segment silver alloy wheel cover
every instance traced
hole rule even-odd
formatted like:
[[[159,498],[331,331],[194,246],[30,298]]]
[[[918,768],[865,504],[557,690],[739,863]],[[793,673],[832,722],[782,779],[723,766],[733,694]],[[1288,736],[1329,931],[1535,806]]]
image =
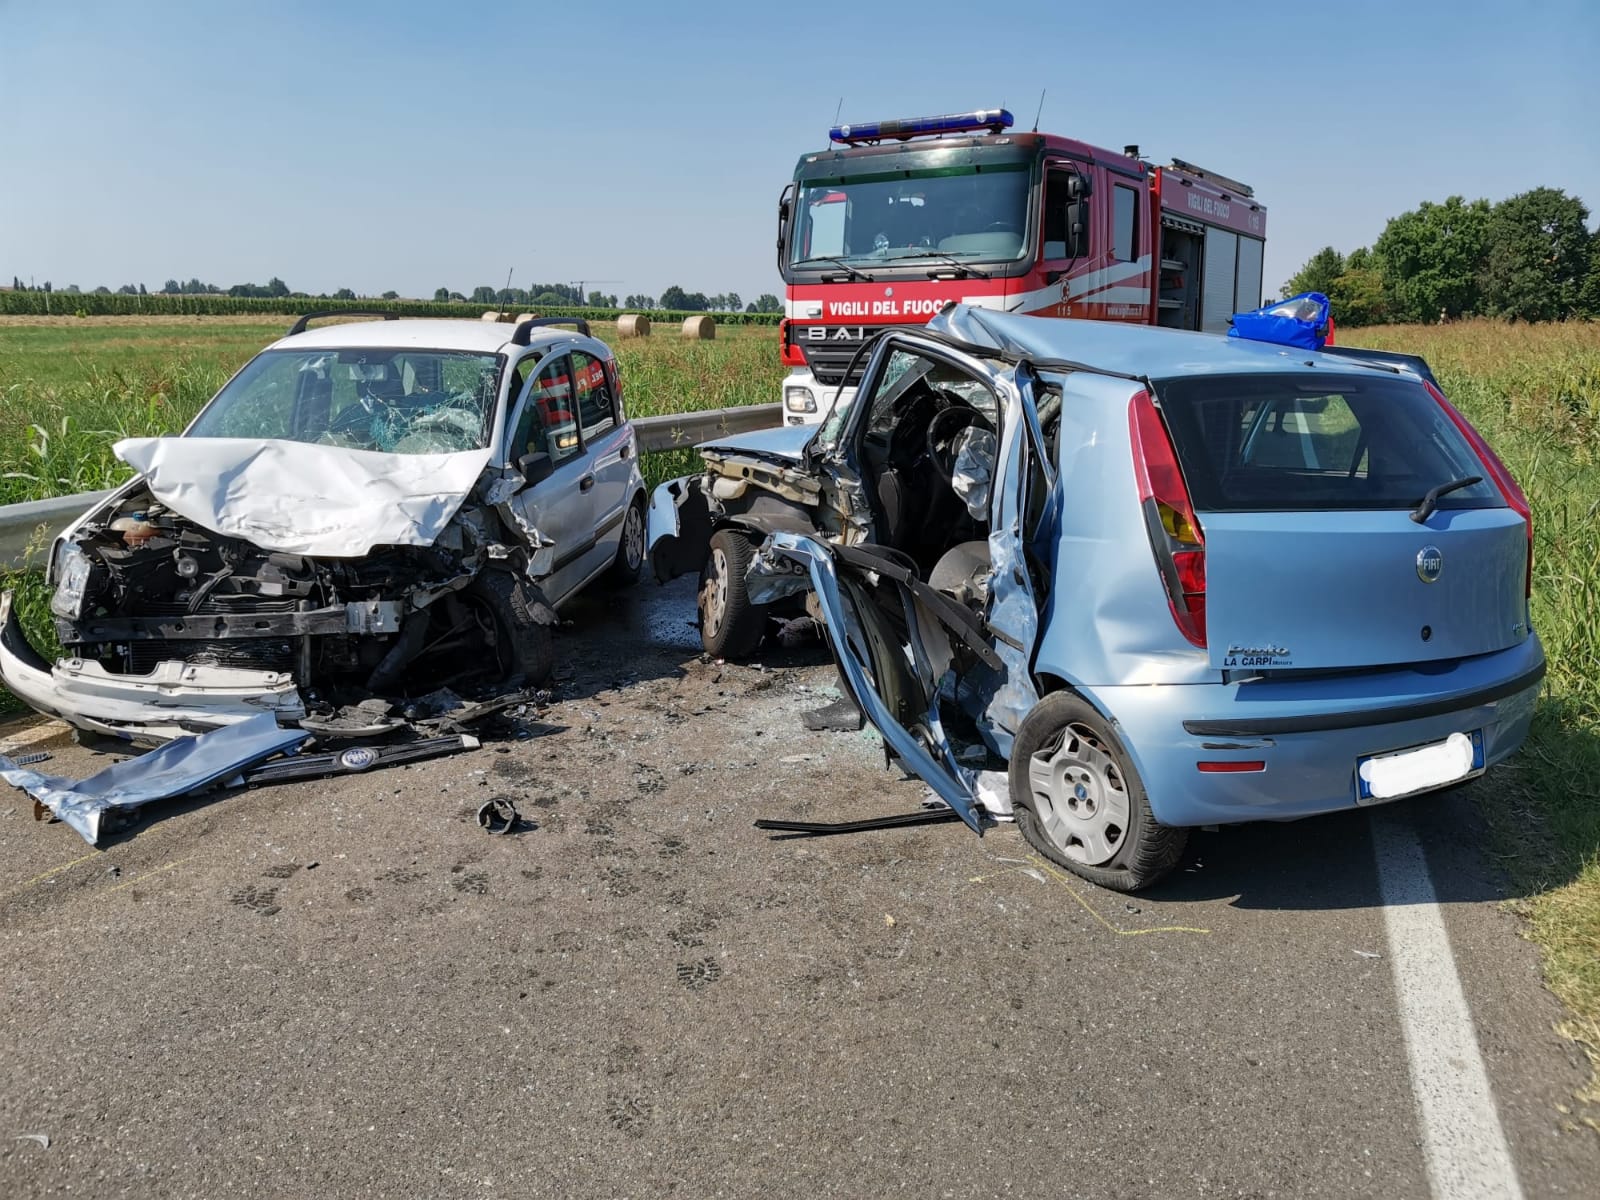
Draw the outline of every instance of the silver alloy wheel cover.
[[[1027,773],[1037,821],[1052,843],[1066,856],[1087,866],[1102,866],[1110,862],[1126,842],[1130,816],[1130,801],[1119,766],[1085,725],[1072,722],[1030,757]]]
[[[700,604],[703,627],[707,635],[715,635],[725,620],[728,596],[728,565],[726,553],[721,547],[713,547],[708,563],[709,571],[701,589]]]
[[[628,569],[637,569],[642,563],[644,552],[644,532],[642,511],[638,504],[630,505],[625,521],[622,538],[624,560]]]

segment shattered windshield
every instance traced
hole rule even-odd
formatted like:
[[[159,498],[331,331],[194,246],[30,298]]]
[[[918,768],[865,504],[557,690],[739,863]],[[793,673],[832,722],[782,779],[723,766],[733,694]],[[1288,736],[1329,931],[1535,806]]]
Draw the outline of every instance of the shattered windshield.
[[[482,449],[487,447],[502,362],[497,355],[433,350],[362,348],[358,349],[270,350],[258,355],[209,404],[185,436],[278,439],[400,454],[439,454]]]

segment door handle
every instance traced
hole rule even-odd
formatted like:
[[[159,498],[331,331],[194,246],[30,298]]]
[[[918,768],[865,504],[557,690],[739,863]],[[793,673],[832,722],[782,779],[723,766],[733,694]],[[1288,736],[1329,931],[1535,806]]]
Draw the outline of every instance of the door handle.
[[[592,489],[595,483],[595,478],[592,473],[581,478],[579,482],[579,487],[581,492],[587,492]]]

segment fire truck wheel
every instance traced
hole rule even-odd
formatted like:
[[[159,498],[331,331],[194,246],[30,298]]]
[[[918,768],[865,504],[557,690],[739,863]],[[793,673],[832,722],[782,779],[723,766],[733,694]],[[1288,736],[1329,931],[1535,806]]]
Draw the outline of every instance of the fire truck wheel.
[[[702,643],[706,652],[720,658],[739,659],[753,652],[762,640],[767,620],[767,606],[750,603],[746,587],[745,574],[754,553],[754,540],[745,532],[735,529],[720,529],[711,537],[706,563],[701,571],[698,604]]]

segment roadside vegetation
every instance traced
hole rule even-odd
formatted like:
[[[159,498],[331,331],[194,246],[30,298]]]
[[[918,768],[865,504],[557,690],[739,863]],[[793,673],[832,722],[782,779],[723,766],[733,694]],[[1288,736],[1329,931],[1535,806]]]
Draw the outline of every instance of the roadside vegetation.
[[[1544,952],[1549,981],[1573,1014],[1570,1032],[1600,1056],[1600,323],[1525,325],[1476,320],[1444,325],[1378,326],[1350,332],[1341,341],[1424,354],[1453,400],[1487,436],[1527,492],[1535,513],[1534,620],[1552,664],[1533,734],[1525,751],[1476,791]],[[36,321],[0,324],[0,504],[107,487],[127,476],[109,448],[117,438],[178,431],[236,367],[286,328],[281,318],[168,318]],[[783,373],[772,328],[719,329],[715,342],[687,341],[669,327],[642,341],[619,341],[604,324],[595,330],[619,353],[628,412],[640,415],[773,402]],[[24,623],[43,646],[51,643],[46,597],[37,575],[16,575],[3,582],[18,589]],[[692,453],[648,456],[643,462],[650,483],[691,468]]]
[[[1548,981],[1573,1014],[1568,1032],[1585,1044],[1600,1071],[1600,323],[1513,324],[1476,320],[1445,325],[1372,327],[1351,333],[1340,341],[1421,354],[1429,361],[1448,395],[1494,446],[1528,495],[1534,513],[1535,543],[1533,619],[1551,666],[1532,735],[1523,753],[1476,789],[1480,804],[1501,845],[1501,854],[1527,904],[1533,935],[1544,951]],[[1599,1076],[1591,1098],[1600,1103]]]

